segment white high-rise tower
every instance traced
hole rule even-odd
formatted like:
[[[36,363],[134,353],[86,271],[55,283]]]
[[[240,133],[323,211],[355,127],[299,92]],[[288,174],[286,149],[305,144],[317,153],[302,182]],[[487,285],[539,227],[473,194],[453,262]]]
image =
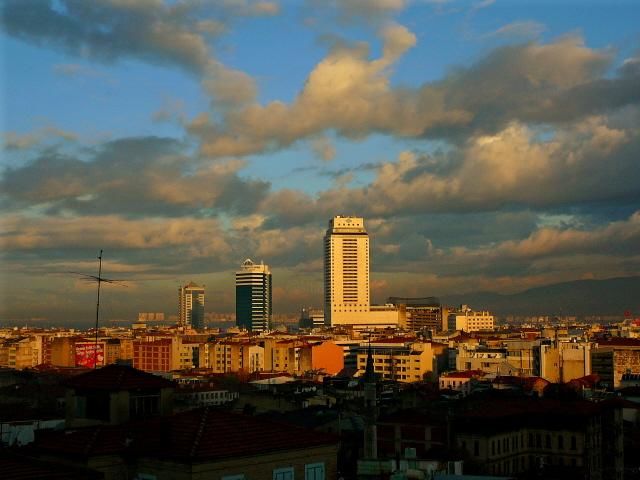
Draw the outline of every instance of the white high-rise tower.
[[[369,267],[369,237],[364,225],[363,218],[347,216],[337,216],[329,221],[329,226],[324,238],[324,260],[325,320],[327,324],[333,325],[353,323],[352,319],[366,315],[370,308]]]

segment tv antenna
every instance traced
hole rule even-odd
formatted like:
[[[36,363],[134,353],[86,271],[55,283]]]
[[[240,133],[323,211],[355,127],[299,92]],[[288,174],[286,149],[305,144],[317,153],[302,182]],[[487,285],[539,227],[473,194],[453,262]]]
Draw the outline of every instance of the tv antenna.
[[[98,256],[99,263],[97,276],[78,272],[68,272],[79,276],[84,281],[97,283],[97,299],[96,306],[95,329],[94,361],[94,369],[97,368],[98,360],[98,338],[100,295],[100,288],[102,283],[114,284],[126,287],[127,286],[123,281],[102,277],[102,258],[103,250],[101,249]]]

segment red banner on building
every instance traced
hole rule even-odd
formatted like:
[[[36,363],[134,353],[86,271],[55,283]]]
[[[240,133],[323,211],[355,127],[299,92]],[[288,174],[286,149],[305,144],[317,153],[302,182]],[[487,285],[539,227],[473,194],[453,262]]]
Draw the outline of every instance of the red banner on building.
[[[104,365],[104,344],[102,343],[94,344],[96,343],[75,343],[75,365],[90,368],[94,368],[96,364],[100,365]]]

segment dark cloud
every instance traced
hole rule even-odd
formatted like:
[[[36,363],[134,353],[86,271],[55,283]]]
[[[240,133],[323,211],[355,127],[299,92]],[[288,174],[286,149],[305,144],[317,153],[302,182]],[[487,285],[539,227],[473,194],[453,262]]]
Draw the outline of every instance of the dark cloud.
[[[155,216],[208,215],[222,212],[241,214],[253,211],[269,190],[268,182],[240,178],[237,173],[245,164],[240,161],[205,163],[190,155],[188,146],[171,138],[143,137],[120,139],[103,144],[72,156],[50,148],[25,166],[6,170],[0,184],[8,203],[16,208],[38,206],[53,214],[68,212],[85,215],[114,214],[133,216],[151,215]]]
[[[157,1],[112,2],[107,0],[86,2],[82,0],[64,0],[57,2],[46,0],[9,0],[4,3],[2,14],[4,27],[9,34],[28,41],[51,46],[57,46],[78,56],[106,61],[113,61],[120,58],[136,58],[154,63],[176,64],[190,70],[201,71],[208,60],[208,49],[204,37],[188,28],[194,20],[188,18],[179,6],[171,7]]]
[[[234,17],[252,15],[271,15],[279,12],[275,2],[259,1],[215,2],[166,2],[162,0],[129,0],[125,1],[103,0],[6,0],[2,8],[2,24],[7,33],[21,39],[50,47],[58,47],[75,55],[109,62],[123,58],[133,58],[152,63],[176,65],[192,71],[203,72],[210,61],[209,39],[214,38],[226,30],[226,26]]]

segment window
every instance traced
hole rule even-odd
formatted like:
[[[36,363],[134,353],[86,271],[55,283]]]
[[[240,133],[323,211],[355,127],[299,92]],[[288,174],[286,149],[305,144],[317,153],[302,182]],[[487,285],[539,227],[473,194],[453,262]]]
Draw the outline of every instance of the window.
[[[480,455],[479,450],[479,442],[478,440],[474,440],[474,456],[478,456]]]
[[[225,475],[221,477],[221,480],[245,480],[245,478],[244,474],[237,474],[235,475]]]
[[[316,463],[312,464],[305,465],[305,480],[325,480],[325,468],[324,463]]]
[[[275,480],[294,480],[294,468],[292,467],[285,467],[287,468],[282,468],[274,469],[272,479]]]
[[[559,435],[558,438],[558,449],[560,450],[564,450],[564,437],[561,435]]]
[[[576,450],[577,448],[577,443],[576,438],[575,436],[571,436],[571,450]]]

